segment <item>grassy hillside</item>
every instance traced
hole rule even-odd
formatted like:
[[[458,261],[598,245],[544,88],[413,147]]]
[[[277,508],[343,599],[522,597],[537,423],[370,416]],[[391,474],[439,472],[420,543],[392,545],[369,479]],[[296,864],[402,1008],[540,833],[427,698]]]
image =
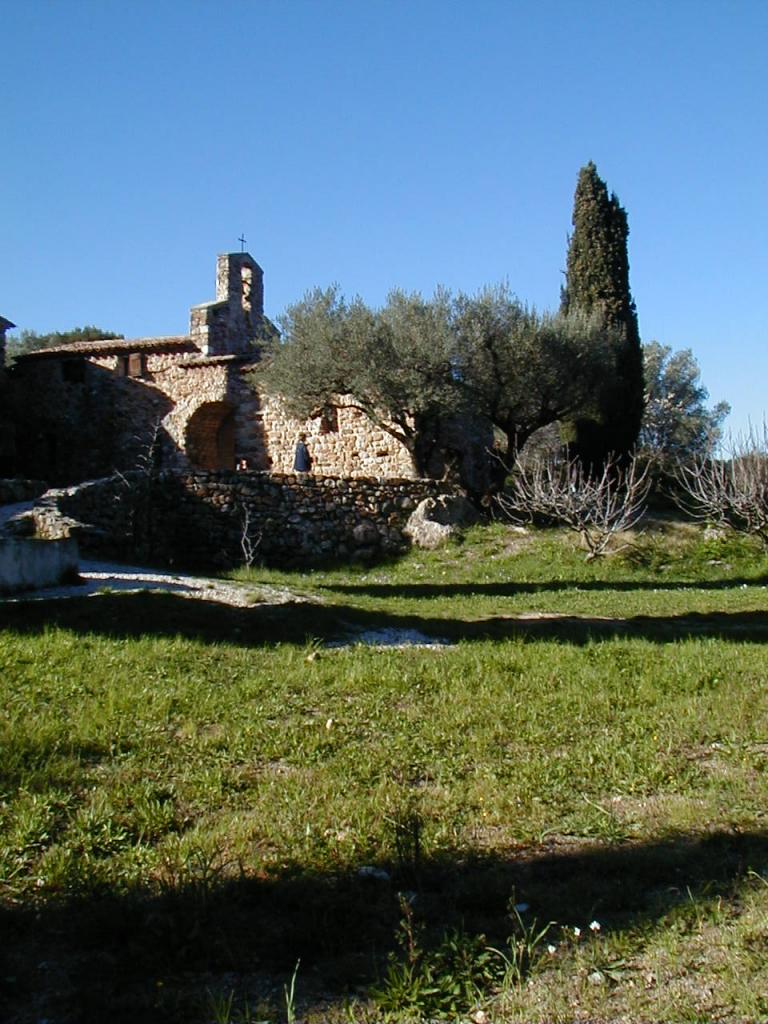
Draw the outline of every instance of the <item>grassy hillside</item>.
[[[587,564],[569,536],[554,532],[524,534],[497,526],[473,530],[462,543],[380,567],[297,574],[252,571],[239,576],[253,603],[244,609],[153,594],[0,605],[0,841],[1,1017],[9,1021],[321,1021],[489,1020],[760,1020],[768,1016],[768,836],[767,557],[749,543],[674,526],[660,528],[609,559]],[[448,643],[419,649],[328,648],[325,643],[384,628],[416,631]],[[271,585],[289,586],[301,600],[277,607],[263,598]]]

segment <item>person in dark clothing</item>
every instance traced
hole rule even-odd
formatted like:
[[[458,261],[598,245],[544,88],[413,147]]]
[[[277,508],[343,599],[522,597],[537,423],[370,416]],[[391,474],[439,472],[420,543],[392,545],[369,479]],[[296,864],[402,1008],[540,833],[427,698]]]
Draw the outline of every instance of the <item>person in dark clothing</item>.
[[[310,472],[311,466],[311,458],[306,443],[306,435],[302,433],[299,437],[298,441],[296,445],[294,463],[294,471],[300,473],[306,473]]]

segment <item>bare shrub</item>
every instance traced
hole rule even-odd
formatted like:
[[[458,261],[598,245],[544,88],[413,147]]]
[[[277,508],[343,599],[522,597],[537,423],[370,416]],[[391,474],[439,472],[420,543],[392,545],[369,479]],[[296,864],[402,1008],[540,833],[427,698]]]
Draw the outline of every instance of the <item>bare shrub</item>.
[[[163,457],[162,437],[163,431],[162,420],[159,416],[151,425],[146,435],[133,435],[137,446],[137,454],[133,468],[125,473],[116,468],[113,472],[115,483],[114,500],[123,518],[122,531],[123,540],[128,542],[130,553],[150,557],[154,556],[155,540],[155,524],[154,487],[161,473]]]
[[[561,461],[552,458],[540,460],[532,464],[516,462],[510,488],[497,499],[502,512],[510,519],[517,522],[540,522],[563,525],[579,534],[587,551],[587,561],[605,554],[611,541],[619,534],[635,526],[644,513],[650,484],[649,465],[642,466],[634,457],[622,466],[611,456],[600,471],[591,472],[583,467],[579,460]]]
[[[730,444],[727,457],[723,459],[702,458],[677,465],[674,476],[678,490],[675,499],[679,507],[691,516],[737,532],[758,537],[768,548],[768,424],[764,421],[760,432],[753,428]]]
[[[251,510],[245,502],[239,504],[240,544],[245,566],[250,569],[256,560],[257,551],[262,539],[262,532],[257,529],[252,520]]]

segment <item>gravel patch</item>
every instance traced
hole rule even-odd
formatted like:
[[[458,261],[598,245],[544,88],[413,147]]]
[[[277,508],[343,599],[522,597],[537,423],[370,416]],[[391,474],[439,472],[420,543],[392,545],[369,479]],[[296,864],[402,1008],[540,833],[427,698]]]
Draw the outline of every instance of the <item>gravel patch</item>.
[[[309,600],[282,588],[263,586],[257,587],[187,574],[168,573],[149,568],[122,565],[97,561],[80,561],[78,582],[22,592],[3,599],[10,603],[83,597],[96,597],[116,592],[131,593],[142,591],[156,591],[175,594],[181,597],[215,602],[235,607],[249,607],[255,604],[284,604]]]
[[[438,649],[453,646],[453,642],[443,638],[430,637],[414,629],[381,628],[383,629],[360,631],[343,640],[331,641],[325,646],[329,649],[343,649],[358,646],[364,646],[379,649],[432,648]]]

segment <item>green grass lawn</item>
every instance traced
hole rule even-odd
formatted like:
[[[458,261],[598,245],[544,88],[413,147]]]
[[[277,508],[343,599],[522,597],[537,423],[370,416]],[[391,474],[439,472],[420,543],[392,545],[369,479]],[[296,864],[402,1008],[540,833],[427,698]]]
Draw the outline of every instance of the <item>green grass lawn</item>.
[[[4,1021],[284,1021],[466,1020],[481,1008],[489,1021],[620,1020],[761,1020],[768,1016],[768,710],[765,645],[768,640],[768,557],[751,543],[667,523],[609,559],[588,563],[569,536],[556,532],[521,534],[499,525],[472,530],[462,543],[384,565],[288,574],[253,570],[238,575],[254,600],[245,610],[153,593],[0,605],[0,1015]],[[452,646],[401,650],[327,649],[324,642],[382,627],[415,629]],[[303,601],[277,607],[260,600],[260,586],[288,585]]]

